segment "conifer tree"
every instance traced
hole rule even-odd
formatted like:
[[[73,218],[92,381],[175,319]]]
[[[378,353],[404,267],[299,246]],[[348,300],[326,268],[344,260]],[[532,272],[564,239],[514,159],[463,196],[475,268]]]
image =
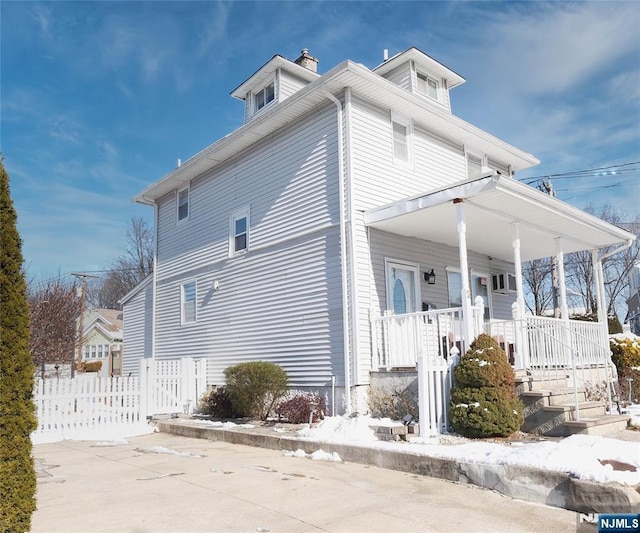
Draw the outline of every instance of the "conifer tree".
[[[26,285],[22,269],[21,241],[16,225],[17,217],[10,194],[9,177],[0,158],[0,532],[22,533],[30,530],[32,513],[35,509],[36,476],[33,462],[30,435],[37,425],[33,400],[34,374],[35,370],[29,351],[29,315],[26,294]]]

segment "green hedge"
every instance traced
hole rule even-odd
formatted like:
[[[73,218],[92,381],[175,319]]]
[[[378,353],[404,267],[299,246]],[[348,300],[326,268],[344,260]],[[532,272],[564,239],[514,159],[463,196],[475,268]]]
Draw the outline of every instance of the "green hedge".
[[[287,393],[288,380],[286,372],[277,364],[261,361],[254,361],[240,364],[226,368],[224,372],[225,376],[225,391],[231,401],[233,411],[236,416],[246,416],[262,420],[266,420],[275,405]]]

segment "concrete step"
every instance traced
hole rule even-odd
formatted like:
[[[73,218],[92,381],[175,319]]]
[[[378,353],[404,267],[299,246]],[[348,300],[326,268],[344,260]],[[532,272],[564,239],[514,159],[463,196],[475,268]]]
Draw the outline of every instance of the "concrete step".
[[[606,402],[592,401],[578,402],[579,412],[580,418],[590,418],[604,416],[606,415]],[[542,410],[548,413],[564,414],[565,421],[575,420],[575,405],[572,403],[568,404],[543,406]]]
[[[516,390],[519,392],[523,392],[539,390],[559,390],[568,388],[568,380],[564,375],[560,375],[557,379],[553,379],[549,380],[549,378],[528,376],[524,377],[516,377],[515,382]]]
[[[563,389],[561,390],[544,390],[524,391],[519,393],[520,396],[526,404],[537,399],[545,399],[543,405],[562,405],[574,402],[575,396],[573,389]],[[585,389],[578,389],[577,394],[578,403],[587,401]]]
[[[579,434],[594,435],[604,435],[623,430],[627,427],[630,415],[607,415],[599,417],[582,418],[577,421],[568,421],[563,424],[566,431],[565,435]]]

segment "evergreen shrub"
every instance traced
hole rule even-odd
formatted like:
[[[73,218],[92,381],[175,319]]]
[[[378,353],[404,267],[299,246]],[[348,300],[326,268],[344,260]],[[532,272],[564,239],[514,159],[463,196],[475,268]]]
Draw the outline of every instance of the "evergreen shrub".
[[[620,398],[624,402],[628,402],[630,396],[633,403],[640,403],[640,338],[635,336],[632,338],[620,336],[610,337],[610,347],[612,354],[612,361],[617,368]]]
[[[231,401],[233,411],[236,416],[246,416],[261,420],[266,420],[273,408],[280,399],[284,397],[287,391],[288,380],[286,372],[277,364],[263,361],[255,361],[235,365],[225,369],[225,389]]]
[[[0,528],[0,532],[22,533],[30,530],[32,514],[36,508],[36,480],[30,435],[37,427],[33,397],[35,369],[29,350],[29,310],[26,297],[26,285],[22,269],[23,265],[20,236],[17,229],[17,217],[10,194],[9,179],[0,158]]]
[[[316,393],[307,392],[303,393],[298,393],[289,398],[280,402],[275,409],[276,414],[293,424],[308,423],[313,423],[324,419],[324,412],[326,408],[325,398]]]
[[[515,375],[504,351],[495,340],[485,334],[481,334],[471,345],[454,371],[455,384],[451,394],[450,413],[450,421],[454,430],[461,435],[472,438],[507,436],[515,432],[522,426],[524,419],[523,412],[525,408],[515,392]]]

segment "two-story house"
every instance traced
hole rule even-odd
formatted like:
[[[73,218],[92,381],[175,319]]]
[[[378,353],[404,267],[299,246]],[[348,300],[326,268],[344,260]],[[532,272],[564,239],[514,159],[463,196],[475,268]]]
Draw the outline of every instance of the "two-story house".
[[[334,384],[338,391],[337,412],[362,410],[372,369],[413,366],[419,353],[445,356],[454,345],[464,350],[482,327],[502,340],[519,368],[529,366],[536,355],[517,333],[512,320],[525,318],[521,263],[532,258],[558,256],[561,274],[563,253],[592,249],[595,265],[600,261],[598,249],[633,239],[633,235],[513,179],[514,173],[539,163],[536,158],[453,115],[449,93],[465,81],[460,75],[416,48],[409,48],[372,69],[348,59],[320,75],[317,61],[306,49],[294,62],[276,54],[230,94],[244,102],[244,125],[209,146],[134,197],[136,202],[152,206],[155,212],[156,248],[154,275],[124,299],[124,374],[138,372],[140,358],[207,357],[209,384],[223,385],[225,367],[244,361],[265,360],[278,363],[287,371],[292,388],[326,390]],[[602,345],[606,316],[593,334]],[[566,294],[561,291],[566,316]]]

